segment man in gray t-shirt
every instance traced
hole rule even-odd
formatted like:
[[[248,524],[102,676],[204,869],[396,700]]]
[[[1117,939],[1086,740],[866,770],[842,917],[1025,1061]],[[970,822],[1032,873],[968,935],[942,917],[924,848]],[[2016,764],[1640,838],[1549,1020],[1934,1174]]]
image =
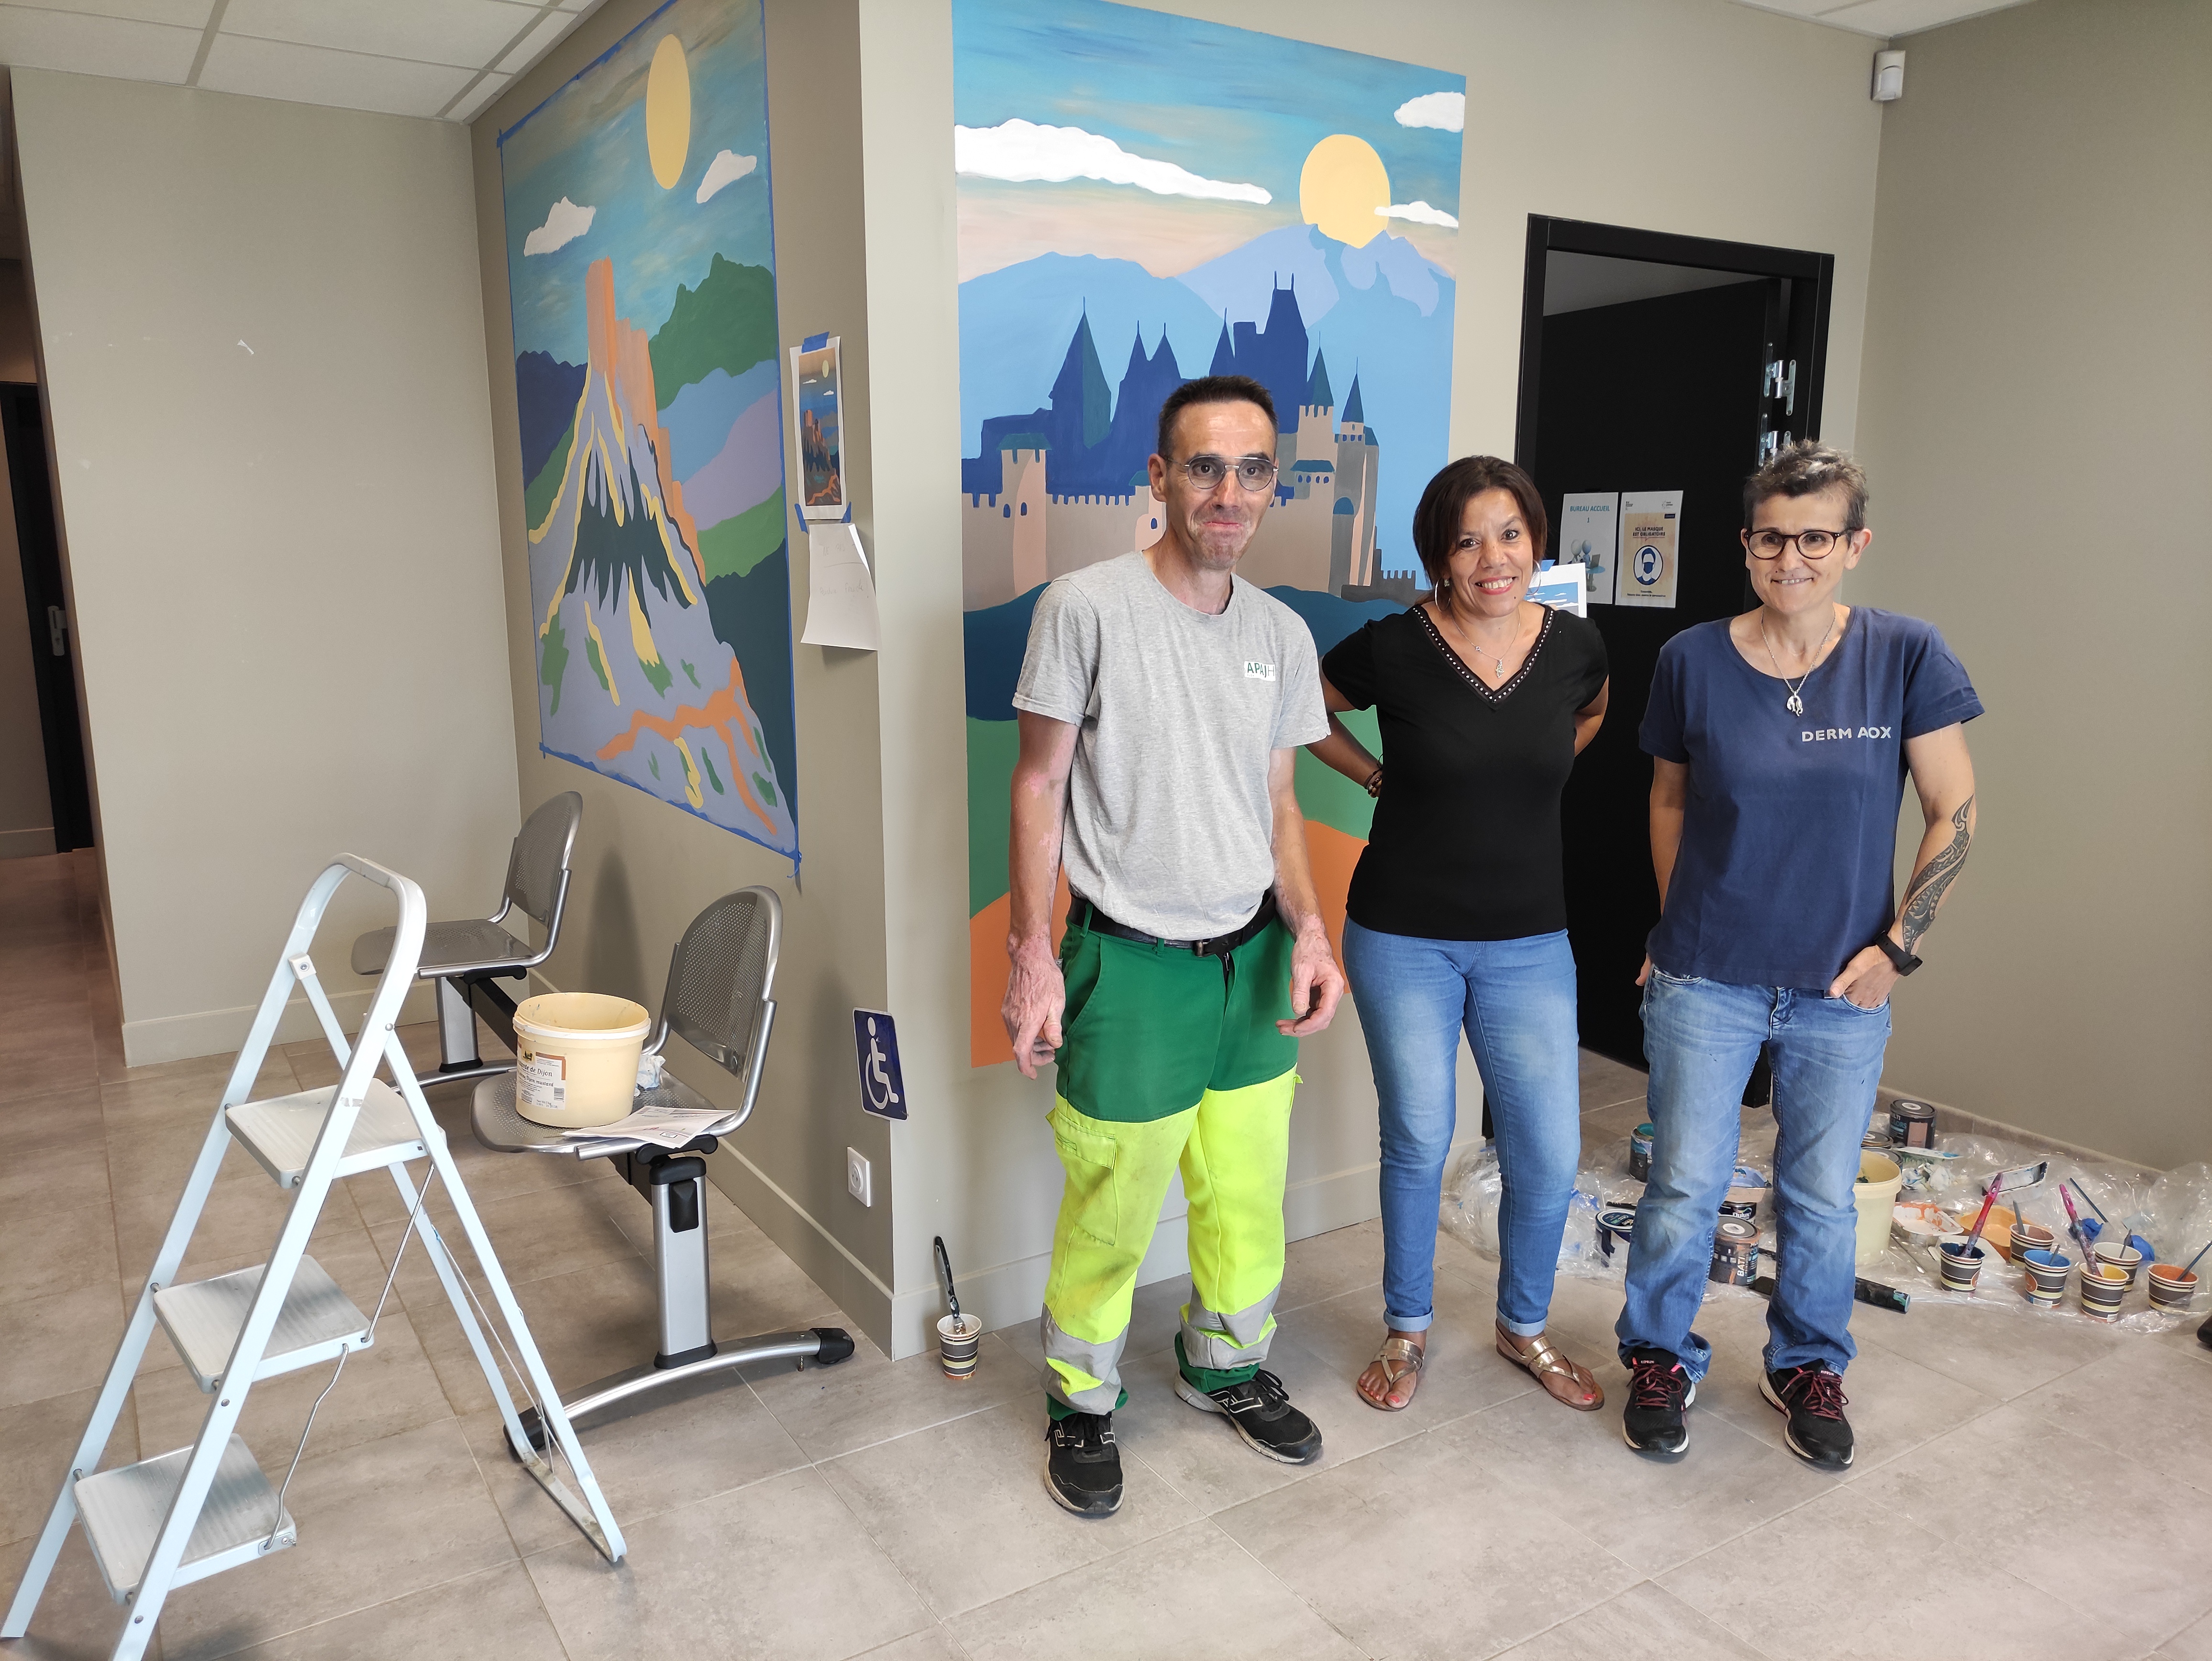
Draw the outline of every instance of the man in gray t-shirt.
[[[1022,745],[1012,787],[1010,980],[1002,1013],[1023,1073],[1058,1062],[1053,1134],[1066,1173],[1042,1321],[1051,1426],[1047,1488],[1071,1512],[1103,1516],[1119,1506],[1121,1475],[1111,1426],[1134,1283],[1171,1178],[1180,1168],[1188,1200],[1192,1292],[1176,1342],[1180,1397],[1226,1421],[1255,1451],[1288,1463],[1319,1458],[1321,1433],[1264,1370],[1284,1259],[1283,1196],[1297,1038],[1327,1026],[1345,987],[1316,902],[1293,777],[1296,751],[1328,733],[1313,638],[1296,612],[1232,574],[1274,494],[1276,419],[1267,392],[1254,380],[1230,375],[1190,382],[1164,405],[1151,486],[1165,505],[1158,544],[1055,580],[1039,599],[1017,694]],[[1057,958],[1049,935],[1056,873],[1064,864],[1074,899]]]

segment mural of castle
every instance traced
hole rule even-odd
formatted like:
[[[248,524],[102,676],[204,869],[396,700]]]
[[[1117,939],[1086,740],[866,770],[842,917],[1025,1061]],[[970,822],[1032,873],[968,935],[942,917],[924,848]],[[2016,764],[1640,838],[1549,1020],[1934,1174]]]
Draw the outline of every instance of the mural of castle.
[[[1119,388],[1109,394],[1086,313],[1079,321],[1046,407],[1024,414],[986,417],[980,453],[963,459],[963,608],[972,610],[1004,604],[1058,575],[1151,544],[1159,536],[1161,505],[1150,490],[1146,462],[1155,446],[1158,406],[1184,380],[1165,333],[1148,355],[1139,327]],[[1246,374],[1267,386],[1279,413],[1277,498],[1239,567],[1240,575],[1263,587],[1287,586],[1332,593],[1375,582],[1379,437],[1366,425],[1356,373],[1340,417],[1324,354],[1315,350],[1308,370],[1308,332],[1291,287],[1276,287],[1266,324],[1224,321],[1208,374]]]

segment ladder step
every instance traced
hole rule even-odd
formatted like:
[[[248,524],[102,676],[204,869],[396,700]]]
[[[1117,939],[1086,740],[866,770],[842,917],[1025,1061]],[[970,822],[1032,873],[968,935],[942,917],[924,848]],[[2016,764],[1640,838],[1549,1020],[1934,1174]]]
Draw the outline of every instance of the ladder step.
[[[220,1382],[259,1285],[264,1266],[255,1266],[202,1281],[174,1285],[154,1294],[156,1317],[203,1391],[212,1391]],[[366,1317],[312,1256],[302,1256],[255,1378],[266,1378],[335,1358],[346,1350],[367,1348],[373,1341]]]
[[[118,1604],[128,1601],[138,1586],[193,1450],[186,1447],[137,1463],[76,1480],[74,1485],[76,1500],[97,1562],[112,1597]],[[230,1437],[173,1585],[185,1585],[258,1558],[268,1550],[283,1549],[296,1542],[296,1526],[289,1513],[280,1512],[276,1494],[242,1439]]]
[[[336,1093],[335,1086],[234,1106],[225,1114],[230,1131],[284,1189],[297,1187]],[[372,1078],[336,1176],[346,1177],[425,1157],[427,1150],[404,1099],[390,1085]]]

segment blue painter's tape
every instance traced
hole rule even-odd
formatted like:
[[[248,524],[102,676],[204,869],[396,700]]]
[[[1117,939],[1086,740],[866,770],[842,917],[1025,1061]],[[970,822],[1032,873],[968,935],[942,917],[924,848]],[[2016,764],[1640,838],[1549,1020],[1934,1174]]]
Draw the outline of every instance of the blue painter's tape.
[[[802,341],[800,350],[805,352],[810,352],[822,349],[827,345],[830,337],[827,332],[805,338]]]

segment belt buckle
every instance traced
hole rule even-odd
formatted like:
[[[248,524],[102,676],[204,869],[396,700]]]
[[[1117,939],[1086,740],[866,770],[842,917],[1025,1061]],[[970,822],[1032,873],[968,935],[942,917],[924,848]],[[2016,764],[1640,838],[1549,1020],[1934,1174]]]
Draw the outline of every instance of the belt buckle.
[[[1214,955],[1212,949],[1217,940],[1222,937],[1215,937],[1191,942],[1190,948],[1195,956],[1206,957]]]

